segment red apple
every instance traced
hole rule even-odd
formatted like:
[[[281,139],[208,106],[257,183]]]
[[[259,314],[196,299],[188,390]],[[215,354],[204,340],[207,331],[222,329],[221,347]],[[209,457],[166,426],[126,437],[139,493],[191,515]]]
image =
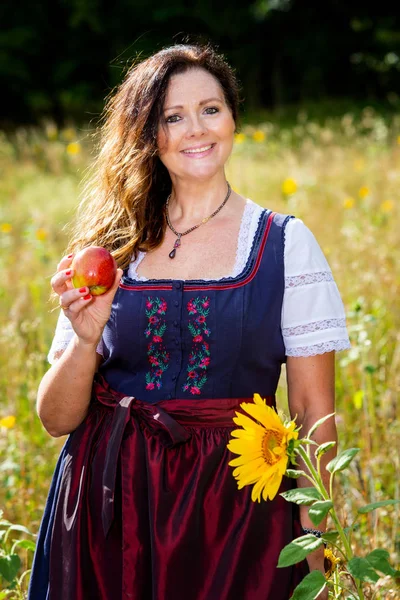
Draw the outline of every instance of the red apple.
[[[72,262],[71,267],[74,271],[72,279],[72,283],[75,288],[88,287],[91,295],[102,295],[112,287],[115,279],[117,269],[117,265],[114,259],[107,249],[97,246],[90,246],[82,250],[75,255]]]

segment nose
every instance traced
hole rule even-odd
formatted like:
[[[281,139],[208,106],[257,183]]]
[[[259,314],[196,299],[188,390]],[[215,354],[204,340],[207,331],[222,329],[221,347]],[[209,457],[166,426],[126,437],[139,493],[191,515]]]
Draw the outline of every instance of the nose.
[[[197,115],[188,119],[188,124],[186,136],[189,137],[198,137],[206,133],[207,129],[205,123]]]

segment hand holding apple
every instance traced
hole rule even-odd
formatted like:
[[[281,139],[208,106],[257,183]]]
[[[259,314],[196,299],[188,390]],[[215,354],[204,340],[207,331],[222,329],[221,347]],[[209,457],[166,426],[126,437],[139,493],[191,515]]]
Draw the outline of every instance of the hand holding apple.
[[[71,322],[72,327],[80,340],[86,344],[94,345],[94,349],[102,335],[104,327],[110,316],[113,299],[118,288],[123,271],[119,268],[114,271],[115,260],[106,262],[113,276],[108,278],[102,275],[99,279],[84,279],[85,283],[79,288],[75,288],[72,284],[72,279],[76,276],[72,264],[74,259],[72,254],[62,258],[51,281],[52,288],[59,297],[59,304],[64,310],[64,314]],[[100,295],[94,295],[90,290],[91,284],[96,288],[109,286],[111,280],[111,287]]]
[[[74,273],[72,277],[72,283],[75,288],[81,288],[85,286],[89,288],[89,294],[96,296],[101,295],[111,288],[114,282],[117,269],[117,265],[114,259],[107,249],[99,246],[90,246],[82,250],[75,255],[72,262],[71,267]]]

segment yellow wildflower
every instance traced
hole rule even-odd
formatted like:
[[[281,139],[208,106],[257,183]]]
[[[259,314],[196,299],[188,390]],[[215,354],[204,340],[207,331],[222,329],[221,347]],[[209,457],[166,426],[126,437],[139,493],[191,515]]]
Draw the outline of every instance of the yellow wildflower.
[[[366,186],[362,186],[359,190],[359,194],[360,198],[364,199],[366,197],[370,195],[370,191],[368,187]]]
[[[0,224],[0,231],[3,233],[10,233],[12,230],[12,225],[9,223],[5,222]]]
[[[291,178],[286,178],[288,179],[285,179],[282,185],[282,190],[283,194],[287,195],[291,195],[295,193],[297,190],[297,184],[295,180]]]
[[[73,155],[79,154],[81,151],[81,144],[80,146],[79,142],[72,142],[67,145],[66,150],[68,154]]]
[[[391,212],[394,208],[394,202],[391,200],[387,200],[383,201],[380,207],[382,211],[383,212],[387,213]]]
[[[258,143],[261,143],[265,141],[266,136],[264,131],[260,130],[256,130],[253,134],[253,140]]]
[[[36,239],[40,241],[44,241],[47,239],[48,235],[46,229],[42,228],[38,228],[35,233],[35,235]]]
[[[346,197],[343,202],[343,207],[346,209],[350,209],[354,207],[355,202],[354,198],[350,197]]]
[[[0,419],[0,427],[6,428],[9,429],[13,428],[15,426],[16,418],[15,416],[11,415],[10,415]]]
[[[324,554],[324,562],[325,576],[328,580],[331,577],[335,570],[337,565],[340,563],[340,559],[336,557],[330,549],[326,548],[325,547]]]
[[[235,142],[236,144],[240,144],[244,142],[246,139],[246,135],[243,133],[238,133],[236,134],[235,135]]]
[[[289,441],[298,439],[298,430],[296,430],[294,421],[284,424],[274,409],[267,405],[259,394],[254,394],[254,403],[242,403],[240,407],[252,417],[236,412],[237,417],[232,420],[243,429],[233,430],[231,434],[234,439],[229,442],[228,449],[239,456],[231,461],[229,465],[236,467],[232,474],[237,480],[239,489],[250,484],[254,484],[251,496],[253,501],[260,501],[262,496],[264,500],[273,499],[277,493],[283,476],[286,470],[289,457],[288,451]]]

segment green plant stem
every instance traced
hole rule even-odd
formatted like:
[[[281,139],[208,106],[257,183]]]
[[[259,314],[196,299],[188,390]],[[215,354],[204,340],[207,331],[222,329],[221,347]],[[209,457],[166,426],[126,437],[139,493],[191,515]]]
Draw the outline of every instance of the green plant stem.
[[[331,474],[330,481],[330,493],[329,495],[322,480],[322,479],[312,463],[309,453],[300,445],[298,448],[298,452],[308,469],[314,481],[315,486],[325,500],[331,500],[333,504],[332,494],[334,474]],[[329,512],[338,532],[346,552],[347,561],[354,557],[351,546],[333,506],[329,511]],[[360,600],[364,600],[364,595],[362,590],[362,586],[360,581],[354,578],[355,583]]]

